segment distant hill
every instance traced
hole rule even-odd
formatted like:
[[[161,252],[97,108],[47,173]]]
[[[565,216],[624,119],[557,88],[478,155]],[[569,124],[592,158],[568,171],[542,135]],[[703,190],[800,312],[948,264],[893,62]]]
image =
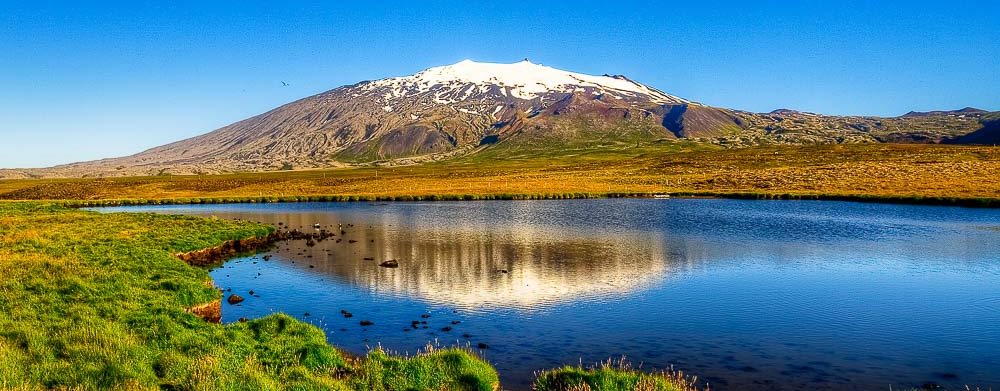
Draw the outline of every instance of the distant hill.
[[[964,144],[1000,145],[1000,113],[993,113],[988,116],[984,116],[981,121],[984,126],[980,129],[975,131],[955,138],[947,141],[950,143]]]
[[[912,111],[905,114],[902,117],[910,118],[915,117],[942,116],[955,116],[980,115],[987,114],[987,111],[970,107],[966,107],[962,109],[949,111],[940,111],[918,112]]]
[[[411,164],[477,153],[497,145],[542,147],[551,143],[555,149],[564,142],[584,144],[617,140],[630,143],[684,139],[733,147],[769,144],[866,143],[888,142],[901,143],[988,143],[996,137],[995,122],[984,122],[988,112],[971,108],[952,111],[911,112],[899,117],[828,116],[785,109],[762,114],[709,106],[678,97],[618,75],[594,76],[560,70],[526,61],[509,64],[480,63],[466,60],[455,64],[430,68],[412,75],[357,83],[292,102],[267,112],[193,138],[154,148],[131,156],[70,164],[44,169],[0,170],[0,177],[188,174],[332,167],[377,162],[384,164]]]

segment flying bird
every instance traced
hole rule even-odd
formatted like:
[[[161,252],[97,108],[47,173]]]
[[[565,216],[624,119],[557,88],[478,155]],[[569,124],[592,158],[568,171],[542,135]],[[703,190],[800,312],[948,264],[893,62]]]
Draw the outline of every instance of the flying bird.
[[[283,81],[281,81],[283,87],[284,86],[288,86],[291,85]]]

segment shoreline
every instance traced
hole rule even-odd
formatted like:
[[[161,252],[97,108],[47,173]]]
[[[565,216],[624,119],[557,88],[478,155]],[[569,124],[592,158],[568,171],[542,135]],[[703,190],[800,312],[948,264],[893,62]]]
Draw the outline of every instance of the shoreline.
[[[512,194],[383,195],[314,195],[292,196],[164,198],[81,200],[47,200],[71,208],[170,205],[267,203],[332,202],[416,202],[439,201],[493,201],[584,199],[638,198],[661,199],[664,195],[670,198],[706,198],[751,200],[834,201],[910,205],[949,206],[976,208],[1000,208],[1000,198],[980,197],[907,196],[850,194],[814,194],[699,191],[678,192],[590,193],[580,192],[576,193]],[[20,202],[36,200],[10,200],[7,202]]]

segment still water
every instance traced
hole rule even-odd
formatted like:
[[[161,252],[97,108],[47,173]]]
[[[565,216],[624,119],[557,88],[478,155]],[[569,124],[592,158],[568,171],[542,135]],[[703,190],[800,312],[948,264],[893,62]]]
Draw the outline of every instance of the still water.
[[[238,305],[223,304],[223,322],[284,312],[323,328],[331,343],[358,354],[378,345],[398,353],[413,353],[427,345],[489,346],[481,352],[498,369],[505,389],[528,389],[535,370],[570,364],[589,364],[622,356],[645,369],[674,367],[696,375],[717,390],[874,389],[932,383],[956,390],[964,385],[1000,388],[1000,210],[812,201],[753,201],[710,199],[609,199],[593,200],[396,203],[328,203],[171,206],[105,209],[239,218],[311,230],[316,223],[339,234],[310,248],[302,240],[283,243],[269,253],[229,261],[211,272],[217,286],[248,298]],[[397,259],[399,268],[378,267],[379,262]],[[359,320],[371,320],[375,325],[362,327]]]

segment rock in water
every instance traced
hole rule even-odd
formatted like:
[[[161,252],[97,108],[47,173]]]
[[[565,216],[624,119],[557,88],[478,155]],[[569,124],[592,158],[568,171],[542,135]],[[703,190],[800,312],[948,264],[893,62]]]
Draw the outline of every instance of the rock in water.
[[[389,268],[397,268],[400,266],[399,265],[398,261],[394,260],[389,260],[383,262],[379,264],[379,266]]]

